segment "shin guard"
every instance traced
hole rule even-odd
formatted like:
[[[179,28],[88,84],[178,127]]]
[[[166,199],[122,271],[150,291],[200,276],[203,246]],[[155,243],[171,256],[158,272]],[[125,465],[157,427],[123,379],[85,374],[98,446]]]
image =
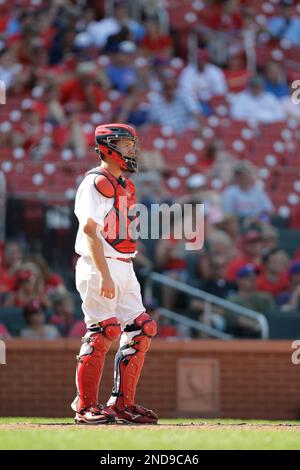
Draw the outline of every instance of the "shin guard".
[[[117,408],[121,409],[133,405],[135,400],[136,387],[139,380],[146,353],[150,347],[151,339],[157,333],[157,326],[155,321],[151,319],[147,313],[142,313],[134,322],[132,325],[128,325],[124,330],[121,337],[121,346],[115,357],[115,366],[114,387],[111,399],[109,403],[115,402]]]
[[[76,374],[76,381],[78,398],[77,405],[77,411],[80,412],[85,409],[98,405],[99,386],[102,375],[106,353],[109,349],[113,341],[119,338],[121,331],[117,318],[113,317],[100,323],[94,328],[89,328],[87,334],[82,339],[83,343],[78,358],[78,364]]]

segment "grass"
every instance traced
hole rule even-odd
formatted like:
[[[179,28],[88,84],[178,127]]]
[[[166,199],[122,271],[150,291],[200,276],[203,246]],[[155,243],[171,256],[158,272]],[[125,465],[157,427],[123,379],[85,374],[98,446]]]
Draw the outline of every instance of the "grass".
[[[168,428],[158,426],[147,429],[136,426],[125,426],[121,427],[107,426],[94,426],[90,428],[75,426],[71,426],[72,420],[68,418],[64,419],[29,418],[0,418],[0,449],[94,449],[101,450],[126,449],[130,450],[135,449],[149,450],[154,449],[163,450],[186,449],[190,450],[219,449],[300,449],[300,428],[295,429],[291,427],[283,429],[275,425],[284,424],[291,425],[300,423],[296,421],[282,422],[277,421],[225,420],[183,420],[160,420],[159,424],[180,425],[186,425],[191,423],[203,425],[190,428],[183,426]],[[6,426],[1,429],[1,424],[18,424],[18,427],[10,429]],[[252,424],[253,429],[245,428],[240,423]],[[209,425],[221,424],[225,426],[210,427],[204,426],[205,423]],[[66,426],[46,427],[51,424],[63,424]],[[272,429],[255,425],[273,425]],[[38,424],[42,425],[38,427],[29,427]]]

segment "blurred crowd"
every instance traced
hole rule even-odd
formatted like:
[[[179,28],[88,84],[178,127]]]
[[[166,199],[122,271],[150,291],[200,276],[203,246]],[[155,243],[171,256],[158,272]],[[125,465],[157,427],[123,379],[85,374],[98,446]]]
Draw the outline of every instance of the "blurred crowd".
[[[52,148],[72,148],[79,158],[83,158],[89,146],[93,144],[93,134],[80,125],[83,113],[96,113],[95,120],[105,116],[107,94],[113,92],[116,105],[111,117],[117,121],[128,122],[138,127],[153,123],[170,126],[180,133],[191,128],[201,130],[203,117],[215,114],[214,98],[228,97],[230,105],[230,114],[233,119],[267,123],[279,121],[291,116],[300,120],[299,107],[293,106],[290,97],[289,78],[280,60],[270,60],[259,70],[254,70],[245,51],[250,32],[254,42],[287,40],[292,45],[300,45],[300,18],[295,16],[292,0],[280,1],[279,14],[258,27],[250,0],[207,1],[199,13],[198,44],[195,54],[188,62],[176,39],[171,30],[166,29],[159,13],[145,2],[139,2],[140,8],[139,21],[133,19],[130,2],[122,1],[110,2],[110,15],[103,18],[102,2],[92,1],[54,0],[50,2],[33,2],[26,8],[22,2],[14,2],[0,18],[0,80],[5,82],[9,96],[25,96],[22,105],[22,118],[16,115],[10,123],[0,126],[0,141],[3,146],[32,149],[31,158],[40,159]]]
[[[86,330],[84,322],[76,319],[73,292],[68,291],[63,279],[60,275],[50,270],[44,258],[40,255],[25,255],[24,249],[20,243],[14,240],[6,241],[1,251],[0,286],[1,308],[2,315],[6,310],[13,318],[17,310],[19,314],[16,318],[16,322],[20,321],[20,315],[22,325],[22,315],[27,325],[18,332],[21,337],[31,339],[54,339],[61,336],[76,337],[82,336]],[[10,331],[0,323],[0,336],[5,337],[11,336]]]
[[[196,28],[197,44],[190,58],[172,28],[166,27],[161,2],[138,1],[139,12],[133,11],[132,2],[121,1],[109,2],[109,11],[104,12],[104,1],[54,0],[34,2],[15,2],[5,9],[6,2],[0,2],[0,80],[5,82],[9,99],[21,102],[21,108],[15,111],[10,120],[0,123],[0,146],[4,148],[27,152],[32,161],[40,162],[54,150],[71,150],[79,161],[83,161],[94,144],[93,125],[82,125],[92,117],[94,125],[107,119],[129,123],[142,130],[152,125],[164,126],[182,136],[191,131],[200,138],[204,131],[204,120],[215,115],[216,108],[226,100],[231,118],[236,121],[251,121],[253,128],[261,124],[270,124],[290,118],[300,121],[300,108],[292,104],[291,93],[292,71],[287,72],[280,59],[275,57],[257,69],[251,60],[251,45],[283,42],[291,47],[300,47],[300,17],[295,14],[296,1],[284,0],[276,3],[276,14],[258,23],[252,2],[245,0],[208,0],[200,2]],[[291,258],[280,247],[279,235],[272,223],[275,207],[267,194],[257,182],[259,172],[251,162],[240,159],[225,147],[221,139],[210,142],[202,161],[203,171],[187,177],[184,195],[177,198],[168,193],[161,180],[169,170],[160,152],[141,155],[141,174],[137,182],[141,202],[147,205],[158,202],[205,204],[205,249],[190,256],[184,249],[184,240],[160,240],[153,246],[142,240],[135,264],[142,287],[150,271],[158,271],[218,296],[262,313],[269,311],[300,311],[300,249]],[[22,245],[17,241],[7,241],[3,247],[0,276],[1,307],[21,308],[27,326],[20,330],[20,336],[26,338],[49,338],[82,336],[85,328],[77,314],[73,294],[58,274],[51,272],[41,255],[25,256]],[[188,316],[236,336],[257,336],[257,323],[234,317],[229,312],[217,308],[208,316],[202,301],[177,296],[174,290],[165,287],[160,293],[160,305],[177,311],[181,306]],[[185,332],[160,320],[160,336],[185,336]],[[214,177],[221,182],[221,188],[212,189],[210,182]],[[9,336],[10,332],[0,324],[0,336]],[[147,306],[158,319],[157,304]]]

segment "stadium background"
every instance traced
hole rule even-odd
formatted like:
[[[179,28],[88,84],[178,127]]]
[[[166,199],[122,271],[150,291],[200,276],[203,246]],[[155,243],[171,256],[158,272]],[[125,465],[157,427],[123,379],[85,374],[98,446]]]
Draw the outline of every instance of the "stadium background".
[[[73,212],[75,191],[85,172],[96,164],[93,132],[95,125],[105,122],[123,121],[136,125],[140,136],[140,173],[135,177],[140,201],[145,203],[204,202],[206,209],[206,249],[189,257],[180,243],[141,240],[136,269],[144,291],[151,272],[158,272],[240,305],[259,311],[268,320],[270,340],[259,340],[262,334],[255,321],[242,321],[229,309],[214,306],[207,310],[204,302],[163,287],[155,290],[156,297],[145,296],[147,307],[159,321],[159,333],[147,358],[138,397],[165,416],[194,416],[299,418],[298,369],[291,362],[291,340],[300,336],[300,167],[299,163],[300,109],[291,99],[291,83],[299,78],[300,7],[297,2],[261,1],[120,1],[16,1],[13,6],[4,0],[0,4],[0,79],[6,83],[6,103],[0,105],[1,233],[1,274],[0,334],[7,344],[7,364],[0,369],[0,414],[6,416],[65,416],[70,414],[68,405],[73,395],[73,371],[80,337],[84,331],[79,299],[74,286],[74,241],[77,227]],[[161,307],[236,338],[233,342],[208,339],[209,335],[164,316]],[[242,177],[247,178],[251,194],[246,206],[234,206],[229,196],[233,183],[238,186]],[[113,357],[111,351],[105,373],[103,393],[107,395],[112,384],[109,370]],[[288,9],[293,16],[293,27],[280,21]],[[35,314],[34,300],[45,306],[45,314]],[[259,273],[247,271],[249,263],[257,266]],[[63,352],[67,355],[63,364],[60,359]],[[252,288],[246,281],[255,278]]]

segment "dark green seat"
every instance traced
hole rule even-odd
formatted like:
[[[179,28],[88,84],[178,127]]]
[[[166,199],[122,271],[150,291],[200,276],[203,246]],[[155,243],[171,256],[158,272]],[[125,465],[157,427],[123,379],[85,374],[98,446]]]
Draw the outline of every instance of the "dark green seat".
[[[279,234],[279,247],[287,252],[290,257],[293,257],[297,249],[300,248],[300,230],[282,228],[278,228]]]
[[[0,310],[0,323],[4,324],[9,331],[13,336],[19,336],[21,330],[27,326],[23,314],[23,308],[7,307],[2,307]]]
[[[273,312],[269,312],[266,316],[268,320],[270,333],[270,339],[300,339],[300,312],[283,312],[275,311]]]
[[[13,336],[19,336],[21,330],[27,326],[23,313],[23,309],[18,307],[2,307],[0,310],[0,323],[4,324],[11,334]],[[47,309],[45,313],[46,315],[46,319],[48,322],[52,314],[52,309]]]

